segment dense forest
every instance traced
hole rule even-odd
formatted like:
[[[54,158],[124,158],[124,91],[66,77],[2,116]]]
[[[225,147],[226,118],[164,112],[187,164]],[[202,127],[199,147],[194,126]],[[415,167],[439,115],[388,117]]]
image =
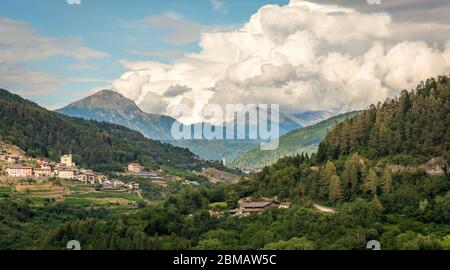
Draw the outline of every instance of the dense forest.
[[[435,79],[433,78],[421,83],[414,91],[410,92],[403,90],[399,99],[388,100],[382,104],[373,105],[367,110],[355,117],[341,123],[337,128],[332,130],[320,145],[318,155],[320,162],[329,159],[338,159],[340,155],[346,155],[357,152],[369,158],[378,158],[390,155],[412,155],[415,159],[442,156],[446,158],[447,163],[450,159],[450,79],[444,75]]]
[[[80,241],[83,249],[202,249],[265,249],[269,250],[348,249],[365,249],[368,240],[379,240],[383,249],[408,250],[427,250],[450,249],[450,176],[448,172],[450,88],[450,80],[444,76],[421,83],[415,91],[402,93],[401,97],[372,107],[353,118],[345,121],[330,131],[321,146],[318,154],[310,156],[303,154],[284,158],[257,174],[245,177],[237,184],[230,185],[203,183],[197,186],[180,185],[172,189],[165,198],[148,206],[142,205],[134,211],[125,212],[112,208],[69,207],[63,203],[50,203],[44,207],[35,208],[26,201],[15,201],[9,198],[0,201],[0,249],[64,249],[68,240],[76,239]],[[288,209],[270,208],[263,213],[242,217],[231,216],[227,211],[236,207],[238,199],[249,196],[256,198],[276,196],[278,200],[292,203]],[[430,160],[437,160],[438,173],[431,175],[423,165]],[[330,207],[335,212],[325,213],[317,209],[317,204]],[[223,215],[211,215],[211,211],[223,211]]]
[[[161,164],[185,167],[194,167],[199,165],[198,159],[188,150],[145,138],[142,134],[118,125],[103,122],[89,121],[65,116],[61,114],[49,111],[29,101],[0,88],[0,138],[6,142],[16,145],[26,151],[28,155],[38,157],[47,157],[53,160],[58,160],[61,154],[72,152],[75,157],[75,161],[82,166],[100,171],[119,171],[130,162],[139,161],[146,166],[153,167]]]

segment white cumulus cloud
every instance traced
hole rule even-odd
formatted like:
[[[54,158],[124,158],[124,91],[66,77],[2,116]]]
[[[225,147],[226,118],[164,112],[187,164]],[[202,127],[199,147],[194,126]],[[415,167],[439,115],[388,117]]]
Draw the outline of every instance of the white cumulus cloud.
[[[405,24],[392,21],[388,13],[368,13],[335,5],[318,4],[299,0],[293,0],[285,6],[265,5],[241,28],[233,31],[203,32],[199,44],[201,52],[188,54],[170,64],[141,61],[132,62],[122,61],[122,65],[129,70],[113,83],[115,90],[136,101],[145,111],[170,114],[172,107],[190,100],[201,104],[214,103],[224,105],[229,103],[280,104],[280,110],[286,112],[302,112],[312,110],[331,110],[337,112],[362,108],[395,95],[405,88],[411,88],[421,81],[430,77],[450,72],[450,42],[438,46],[421,39],[421,31],[415,37],[412,33],[404,34]],[[184,90],[172,95],[175,85],[182,86]],[[194,116],[186,122],[194,122],[200,120]],[[435,28],[437,36],[441,28],[446,31],[448,27]],[[426,26],[427,32],[433,31]],[[399,40],[400,35],[406,39]]]

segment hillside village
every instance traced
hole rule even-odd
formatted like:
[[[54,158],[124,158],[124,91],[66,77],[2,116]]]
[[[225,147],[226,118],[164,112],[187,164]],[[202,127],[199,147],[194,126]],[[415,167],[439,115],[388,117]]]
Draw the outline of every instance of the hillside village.
[[[36,158],[28,157],[23,150],[15,146],[4,143],[0,140],[0,183],[6,180],[11,180],[8,182],[18,182],[29,179],[37,180],[42,182],[51,179],[57,179],[75,181],[83,185],[87,185],[100,190],[125,190],[130,193],[136,194],[142,198],[140,187],[139,183],[133,182],[126,183],[116,179],[110,179],[106,176],[85,168],[81,168],[75,164],[72,154],[61,155],[59,162],[51,161],[44,158]],[[270,208],[289,208],[289,202],[281,202],[276,198],[265,198],[257,199],[250,197],[240,199],[237,203],[238,207],[227,212],[235,216],[243,217],[253,214],[259,214]],[[161,173],[145,171],[143,166],[136,162],[129,164],[120,175],[151,178],[154,184],[165,187],[167,187],[167,179]],[[234,175],[215,169],[207,168],[203,168],[202,172],[198,174],[204,176],[214,183],[224,182],[229,183],[236,183],[239,179]],[[210,216],[222,216],[224,212],[210,211]],[[200,185],[195,181],[184,180],[184,183],[190,185]],[[249,171],[243,173],[246,174],[254,173]]]
[[[24,151],[17,147],[6,144],[0,141],[0,177],[4,178],[21,179],[47,179],[51,178],[64,179],[69,179],[81,182],[81,183],[99,187],[104,190],[111,189],[126,189],[131,192],[140,192],[139,183],[132,182],[128,183],[118,180],[110,179],[106,176],[95,172],[89,169],[80,168],[73,162],[73,158],[71,154],[61,156],[59,163],[42,158],[35,158],[27,157]],[[131,163],[127,168],[127,172],[131,174],[140,174],[143,168],[139,163]]]

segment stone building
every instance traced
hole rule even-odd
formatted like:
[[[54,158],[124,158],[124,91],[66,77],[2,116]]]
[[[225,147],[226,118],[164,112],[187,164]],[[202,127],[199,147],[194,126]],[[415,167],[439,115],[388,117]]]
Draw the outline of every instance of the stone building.
[[[14,164],[14,165],[9,166],[6,170],[7,175],[11,177],[23,178],[27,177],[31,177],[33,174],[33,169],[31,166],[19,165]]]
[[[127,170],[128,168],[128,172],[137,173],[138,173],[142,172],[143,168],[139,163],[131,163],[130,165],[129,163]]]
[[[75,163],[73,163],[72,155],[65,155],[61,156],[61,162],[59,162],[69,168],[75,167]]]
[[[58,173],[58,178],[67,179],[74,179],[74,171],[72,170],[59,170]]]
[[[34,169],[34,176],[37,177],[52,177],[53,175],[52,169],[49,167],[41,167],[43,168],[38,168]]]

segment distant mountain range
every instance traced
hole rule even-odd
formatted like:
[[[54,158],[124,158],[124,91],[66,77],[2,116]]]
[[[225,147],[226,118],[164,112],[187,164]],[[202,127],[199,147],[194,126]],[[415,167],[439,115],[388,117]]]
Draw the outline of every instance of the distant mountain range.
[[[84,119],[102,121],[122,125],[140,132],[145,136],[152,139],[159,140],[181,147],[187,148],[204,159],[211,160],[220,160],[224,155],[227,160],[231,160],[240,154],[252,149],[256,147],[261,140],[252,140],[245,136],[245,139],[225,140],[207,140],[203,139],[191,140],[174,140],[171,134],[171,127],[177,120],[169,116],[163,115],[146,113],[139,108],[133,101],[114,91],[108,90],[102,90],[102,91],[70,104],[55,111],[63,114]],[[298,114],[279,114],[279,130],[280,136],[297,129],[314,124],[333,115],[331,112],[321,111],[315,111]],[[256,123],[246,123],[246,129],[253,125]],[[199,123],[196,125],[210,125],[205,123]],[[234,133],[237,139],[237,130]],[[193,130],[193,124],[189,127]],[[223,133],[226,134],[226,128]]]
[[[259,149],[259,147],[240,155],[232,161],[229,165],[234,167],[247,168],[261,168],[274,163],[279,159],[286,156],[290,156],[303,153],[307,153],[310,154],[317,151],[319,144],[325,137],[328,130],[348,118],[355,116],[359,112],[351,112],[339,115],[320,122],[314,125],[292,131],[280,137],[279,147],[275,150],[271,151],[264,151]]]
[[[334,113],[327,111],[308,111],[310,112],[299,113],[295,113],[291,115],[297,120],[299,124],[305,127],[310,126],[335,116],[335,113]]]

